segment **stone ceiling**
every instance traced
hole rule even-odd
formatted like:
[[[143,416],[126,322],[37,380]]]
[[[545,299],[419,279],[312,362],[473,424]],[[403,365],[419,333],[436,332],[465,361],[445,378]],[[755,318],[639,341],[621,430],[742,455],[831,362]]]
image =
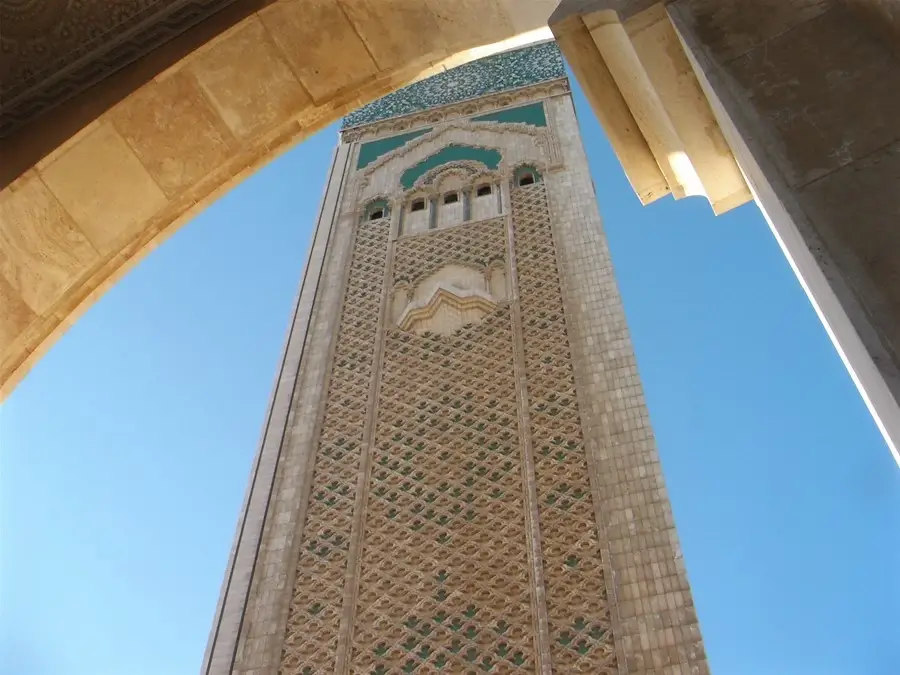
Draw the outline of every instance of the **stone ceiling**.
[[[74,96],[234,2],[236,0],[1,0],[0,6],[0,138],[8,135],[44,111]],[[256,2],[260,7],[267,2]]]

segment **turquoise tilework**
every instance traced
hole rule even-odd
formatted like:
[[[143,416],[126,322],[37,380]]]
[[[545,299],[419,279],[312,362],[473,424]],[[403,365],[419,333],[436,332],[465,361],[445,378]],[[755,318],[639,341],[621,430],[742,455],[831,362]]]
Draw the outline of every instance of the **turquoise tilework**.
[[[347,115],[342,122],[343,129],[365,125],[386,119],[408,115],[428,109],[565,77],[565,69],[561,53],[555,42],[545,42],[511,51],[493,55],[446,71],[393,92]]]

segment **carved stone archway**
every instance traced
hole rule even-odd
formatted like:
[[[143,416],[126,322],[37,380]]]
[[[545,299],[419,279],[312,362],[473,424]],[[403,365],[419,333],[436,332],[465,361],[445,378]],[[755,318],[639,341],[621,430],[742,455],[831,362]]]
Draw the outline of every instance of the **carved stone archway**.
[[[241,180],[302,139],[362,105],[412,81],[490,54],[551,37],[546,22],[557,0],[468,0],[450,3],[413,0],[108,0],[103,3],[18,2],[3,6],[0,66],[0,145],[0,396],[7,394],[48,347],[96,299],[148,251]]]

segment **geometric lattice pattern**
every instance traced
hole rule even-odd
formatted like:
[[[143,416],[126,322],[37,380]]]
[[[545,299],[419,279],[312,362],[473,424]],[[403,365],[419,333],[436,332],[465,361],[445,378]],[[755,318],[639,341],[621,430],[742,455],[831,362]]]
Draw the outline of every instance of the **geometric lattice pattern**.
[[[534,672],[532,618],[513,363],[509,306],[502,306],[478,325],[471,325],[450,336],[421,335],[392,330],[386,345],[377,441],[371,479],[352,671],[363,673],[397,673]]]
[[[393,265],[393,283],[404,280],[414,287],[418,282],[434,273],[447,264],[455,264],[486,269],[494,260],[506,260],[506,225],[504,217],[474,224],[429,232],[418,236],[402,238],[396,242]]]
[[[287,675],[333,674],[344,591],[363,432],[368,414],[368,401],[373,376],[374,336],[377,332],[390,221],[383,219],[360,224],[355,240],[348,285],[345,293],[322,429],[316,456],[314,474],[290,606],[280,672]]]
[[[469,324],[450,335],[416,334],[396,329],[386,335],[376,437],[370,483],[351,673],[533,673],[535,669],[532,597],[527,548],[511,319],[508,303],[503,302],[477,325]],[[420,279],[436,266],[451,264],[485,265],[489,259],[505,259],[505,223],[499,219],[401,240],[396,251],[394,277]]]
[[[532,441],[535,458],[535,470],[553,670],[558,673],[611,674],[618,673],[587,463],[583,441],[550,218],[544,183],[513,188],[511,198],[516,251]]]

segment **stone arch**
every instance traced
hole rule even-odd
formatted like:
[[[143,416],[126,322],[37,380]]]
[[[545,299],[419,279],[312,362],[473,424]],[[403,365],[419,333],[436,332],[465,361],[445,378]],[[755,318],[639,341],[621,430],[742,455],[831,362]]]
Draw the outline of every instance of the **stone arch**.
[[[73,41],[48,52],[55,59],[61,50],[79,50],[78,59],[62,59],[68,69],[55,71],[53,64],[25,64],[29,81],[2,99],[3,160],[0,164],[2,227],[14,237],[10,273],[0,280],[0,395],[6,395],[55,338],[108,287],[159,242],[248,175],[314,131],[401,85],[513,47],[553,37],[545,26],[556,0],[477,0],[470,10],[448,20],[425,3],[388,2],[376,18],[338,0],[329,2],[218,3],[172,4],[153,25],[104,34],[100,44],[81,38],[78,17],[67,11],[52,19],[56,22],[74,21]],[[14,72],[2,87],[17,86]]]
[[[499,177],[499,173],[491,171],[489,167],[482,163],[474,160],[465,160],[446,163],[435,167],[424,174],[414,184],[413,189],[431,189],[439,193],[449,189],[460,189],[486,177]]]
[[[413,187],[404,194],[408,195],[425,194],[434,212],[431,216],[430,229],[438,229],[498,216],[502,214],[502,200],[499,193],[504,176],[498,171],[492,170],[480,162],[472,160],[466,160],[436,166],[421,176]],[[476,199],[476,186],[488,186],[493,200]],[[451,204],[446,199],[449,194],[453,197]]]
[[[389,201],[384,197],[374,199],[367,203],[363,211],[362,216],[363,220],[378,220],[389,217],[391,210]]]
[[[528,164],[521,164],[514,169],[513,174],[513,185],[519,187],[542,182],[543,178],[541,173],[535,166]]]
[[[432,227],[434,216],[434,196],[430,190],[415,189],[405,193],[399,201],[401,210],[400,226],[398,234],[403,235],[424,231]]]
[[[502,158],[501,152],[495,148],[489,148],[470,145],[456,144],[449,144],[404,170],[399,178],[401,187],[407,189],[419,184],[419,180],[431,171],[451,163],[472,163],[484,166],[491,171],[499,168]]]

